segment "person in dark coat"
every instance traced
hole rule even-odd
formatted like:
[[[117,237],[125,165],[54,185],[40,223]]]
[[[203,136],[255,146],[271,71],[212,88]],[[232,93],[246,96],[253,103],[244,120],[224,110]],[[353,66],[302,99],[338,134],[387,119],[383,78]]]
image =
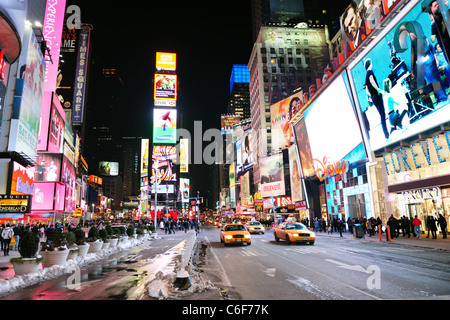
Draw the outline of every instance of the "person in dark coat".
[[[437,239],[437,228],[436,223],[437,219],[436,218],[432,216],[428,216],[427,220],[428,234],[429,236],[429,232],[431,231],[432,237],[432,239]],[[428,236],[426,237],[428,238]]]
[[[441,229],[441,231],[443,235],[443,239],[446,239],[447,237],[447,223],[445,217],[441,214],[439,214],[438,223]]]

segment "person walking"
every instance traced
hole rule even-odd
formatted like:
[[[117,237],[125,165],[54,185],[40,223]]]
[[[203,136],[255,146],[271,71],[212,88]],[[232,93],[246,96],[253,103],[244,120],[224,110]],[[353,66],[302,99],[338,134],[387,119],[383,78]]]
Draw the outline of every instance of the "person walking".
[[[11,228],[9,224],[8,225],[7,223],[6,228],[3,229],[2,234],[3,242],[3,246],[4,256],[9,256],[9,247],[11,240],[14,236],[14,232],[12,228]]]
[[[17,225],[13,225],[14,236],[15,240],[15,245],[11,249],[17,251],[18,249],[19,242],[22,235],[22,229]]]
[[[343,237],[342,233],[343,227],[343,223],[339,218],[337,221],[337,227],[340,234],[340,237]]]
[[[439,214],[438,223],[441,229],[441,231],[443,235],[443,239],[446,239],[447,237],[447,223],[445,217],[441,214]]]
[[[419,219],[418,218],[416,214],[415,217],[412,222],[414,227],[414,233],[416,234],[417,238],[420,238],[420,234],[421,230],[420,232],[421,220]]]
[[[437,239],[437,228],[436,224],[437,220],[434,216],[429,216],[428,219],[428,227],[430,232],[431,230],[432,238],[433,239]]]

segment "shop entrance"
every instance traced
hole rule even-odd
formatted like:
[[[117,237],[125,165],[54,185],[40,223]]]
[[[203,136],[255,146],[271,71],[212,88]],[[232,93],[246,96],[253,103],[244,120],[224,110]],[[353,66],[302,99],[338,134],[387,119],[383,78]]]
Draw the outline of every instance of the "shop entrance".
[[[356,195],[348,196],[348,204],[349,212],[348,216],[351,218],[365,218],[366,216],[366,206],[364,194],[358,194]]]

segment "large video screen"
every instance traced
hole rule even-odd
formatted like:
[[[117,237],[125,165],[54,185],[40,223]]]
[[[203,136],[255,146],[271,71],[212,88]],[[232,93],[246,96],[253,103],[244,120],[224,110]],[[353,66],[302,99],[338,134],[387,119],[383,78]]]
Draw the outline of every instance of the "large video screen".
[[[361,132],[346,83],[346,73],[344,72],[341,76],[337,77],[304,113],[306,127],[308,134],[311,152],[315,168],[321,164],[326,165],[346,160],[351,163],[358,161],[366,157]]]
[[[154,113],[153,136],[153,143],[158,144],[176,144],[176,133],[177,117],[177,113],[176,109],[162,109],[154,108]]]
[[[361,114],[361,119],[370,142],[371,149],[375,151],[433,128],[450,120],[450,112],[448,96],[450,85],[450,69],[448,65],[449,43],[443,40],[448,37],[447,25],[448,7],[441,14],[439,8],[445,4],[441,1],[423,1],[414,6],[398,23],[394,22],[385,29],[389,30],[371,50],[351,67],[351,77],[354,85]]]

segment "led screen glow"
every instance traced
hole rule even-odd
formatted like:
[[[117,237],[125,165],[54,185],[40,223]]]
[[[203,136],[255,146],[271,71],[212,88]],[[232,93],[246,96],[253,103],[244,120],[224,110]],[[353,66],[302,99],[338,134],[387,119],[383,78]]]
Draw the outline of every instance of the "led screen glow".
[[[158,144],[176,144],[176,135],[177,115],[177,111],[173,109],[159,109],[155,108],[154,111],[153,139],[153,143]]]
[[[450,70],[444,54],[437,46],[440,38],[434,35],[429,13],[424,10],[425,2],[420,2],[408,14],[395,25],[390,25],[386,28],[387,32],[371,50],[351,67],[351,77],[354,85],[361,114],[361,122],[364,126],[373,152],[438,126],[450,120],[450,108],[447,94],[450,89]],[[371,84],[370,79],[375,81],[379,91]],[[438,71],[435,54],[442,70]],[[445,14],[442,23],[446,22]]]
[[[345,81],[346,74],[344,73],[339,77],[337,77],[304,113],[306,127],[308,134],[312,157],[315,167],[319,162],[328,164],[346,159],[351,163],[366,157],[362,144],[362,137],[349,93]]]

